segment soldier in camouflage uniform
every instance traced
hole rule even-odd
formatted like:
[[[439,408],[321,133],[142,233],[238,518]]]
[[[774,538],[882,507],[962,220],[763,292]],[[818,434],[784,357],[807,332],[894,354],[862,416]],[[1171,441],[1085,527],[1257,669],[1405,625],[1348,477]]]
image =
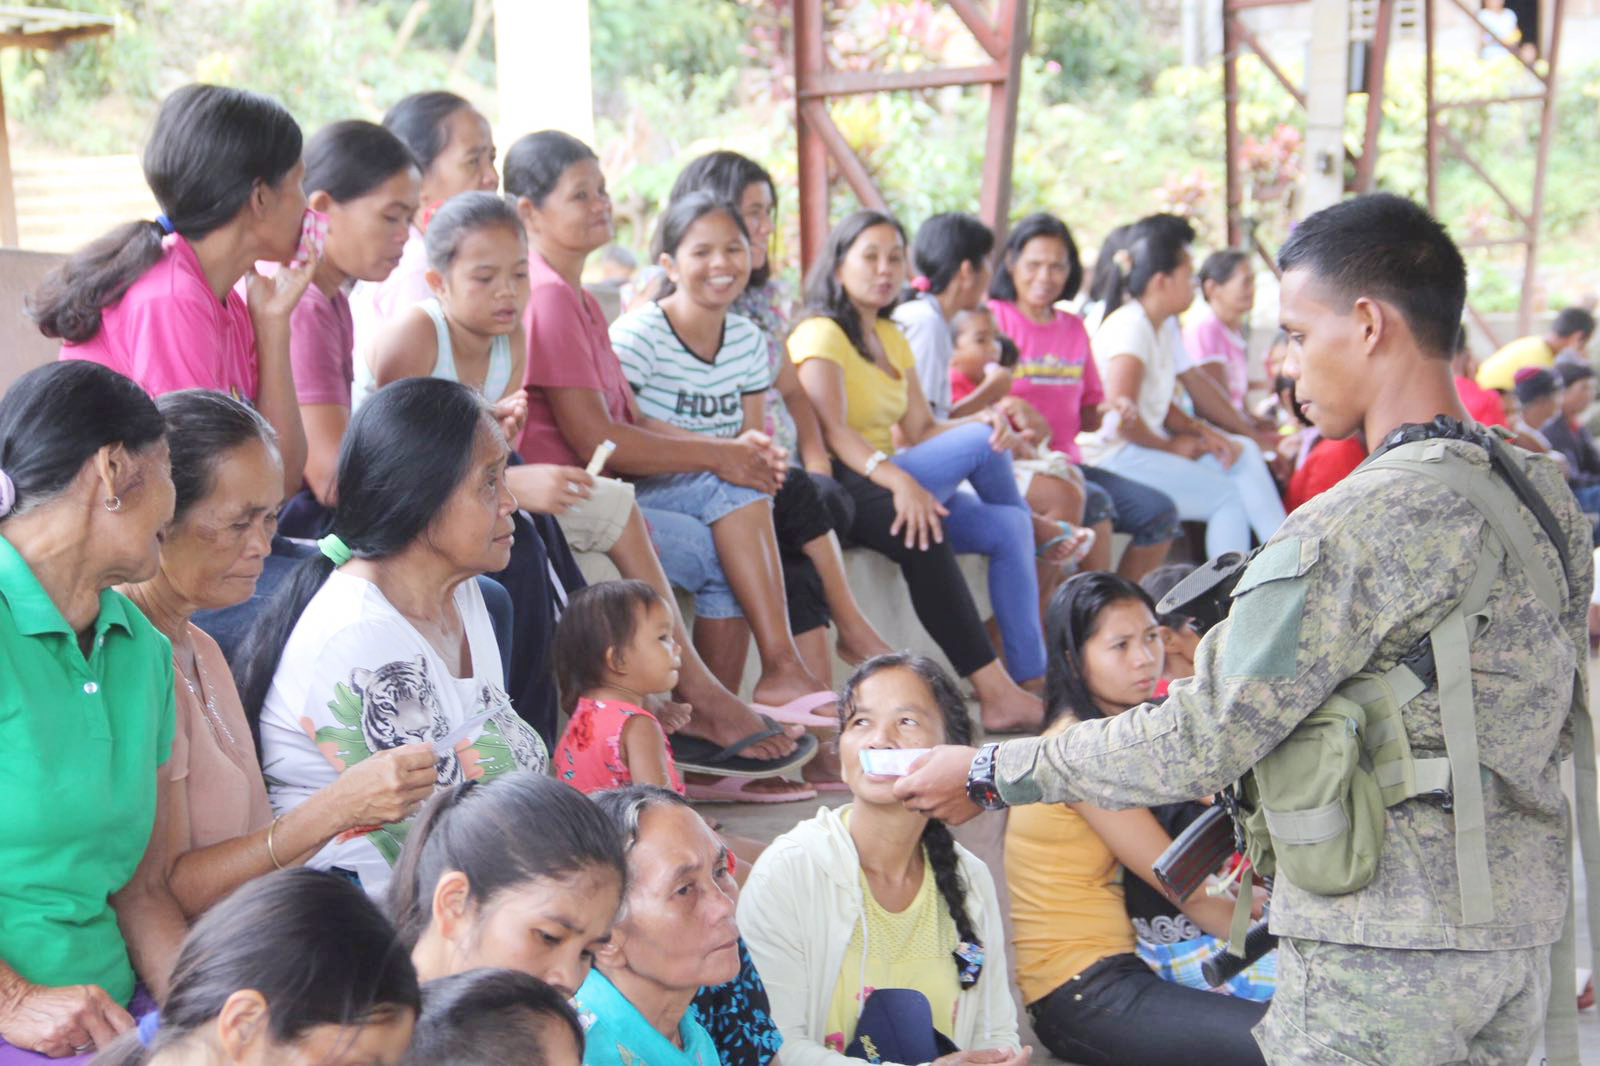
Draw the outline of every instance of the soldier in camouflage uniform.
[[[1255,1035],[1272,1064],[1526,1063],[1542,1026],[1550,981],[1550,946],[1560,937],[1568,901],[1567,809],[1557,769],[1571,742],[1567,725],[1576,669],[1586,661],[1586,601],[1593,582],[1589,526],[1554,463],[1532,456],[1526,472],[1565,530],[1572,570],[1568,586],[1554,545],[1542,536],[1535,549],[1568,594],[1560,619],[1551,616],[1522,572],[1500,572],[1470,648],[1494,913],[1492,923],[1462,923],[1452,813],[1437,801],[1417,798],[1389,808],[1377,875],[1364,889],[1342,896],[1316,896],[1278,877],[1270,920],[1280,940],[1279,991]],[[1079,724],[1058,737],[1004,742],[994,755],[993,788],[1005,804],[1085,802],[1107,807],[1147,806],[1209,795],[1240,778],[1354,673],[1391,668],[1462,599],[1488,532],[1482,512],[1435,480],[1403,470],[1357,473],[1293,513],[1272,542],[1299,541],[1299,572],[1240,586],[1230,614],[1200,644],[1193,681],[1176,683],[1166,703]],[[1464,421],[1449,365],[1466,289],[1463,259],[1441,227],[1409,201],[1379,194],[1348,201],[1304,220],[1282,252],[1281,322],[1292,342],[1286,365],[1306,414],[1326,436],[1340,438],[1364,430],[1370,442],[1441,415]],[[967,777],[974,750],[938,749],[895,789],[907,805],[951,821],[971,816]],[[1444,752],[1436,686],[1404,706],[1404,725],[1419,756]],[[1488,465],[1485,447],[1467,439],[1446,444],[1471,464]],[[982,794],[982,759],[971,785]]]

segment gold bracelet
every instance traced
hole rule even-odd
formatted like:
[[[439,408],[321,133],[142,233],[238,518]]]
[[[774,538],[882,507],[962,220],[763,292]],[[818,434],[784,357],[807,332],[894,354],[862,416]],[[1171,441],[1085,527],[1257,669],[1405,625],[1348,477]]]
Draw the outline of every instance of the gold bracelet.
[[[275,868],[281,870],[286,869],[278,859],[275,853],[273,843],[273,837],[276,829],[284,816],[280,815],[274,818],[274,819],[269,827],[266,838],[266,845],[269,856]]]

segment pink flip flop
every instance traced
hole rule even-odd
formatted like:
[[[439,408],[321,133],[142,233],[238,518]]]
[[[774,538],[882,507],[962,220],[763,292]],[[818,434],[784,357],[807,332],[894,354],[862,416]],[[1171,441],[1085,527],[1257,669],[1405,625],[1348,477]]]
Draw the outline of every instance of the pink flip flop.
[[[798,697],[784,704],[775,706],[751,703],[751,707],[759,714],[763,714],[785,724],[796,724],[811,728],[836,728],[840,724],[837,715],[816,714],[819,708],[837,704],[838,698],[834,692],[824,690]]]
[[[753,779],[722,777],[714,784],[685,783],[685,798],[696,803],[727,803],[778,804],[815,799],[817,794],[813,786],[788,792],[778,793],[746,789]]]

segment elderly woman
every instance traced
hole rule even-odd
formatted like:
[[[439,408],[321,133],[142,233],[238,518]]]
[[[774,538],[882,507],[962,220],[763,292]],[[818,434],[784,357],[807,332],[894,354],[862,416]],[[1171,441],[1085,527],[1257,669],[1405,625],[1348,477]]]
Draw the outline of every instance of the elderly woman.
[[[349,767],[388,749],[429,752],[438,786],[520,769],[544,772],[549,760],[543,741],[516,715],[504,690],[502,660],[475,576],[504,569],[510,554],[515,503],[506,484],[506,439],[484,399],[462,384],[429,378],[404,380],[379,391],[354,416],[340,456],[333,532],[319,541],[319,554],[304,561],[281,590],[245,652],[242,685],[247,713],[257,716],[270,798],[279,815],[300,807]],[[374,896],[384,893],[409,824],[402,818],[337,838],[311,859],[311,865],[347,870]]]
[[[722,1060],[718,1047],[692,1007],[701,988],[731,982],[741,970],[740,935],[734,921],[736,893],[729,852],[703,819],[677,794],[654,786],[637,785],[598,794],[595,799],[621,830],[629,868],[623,910],[608,942],[596,950],[594,967],[574,998],[587,1028],[584,1066],[618,1066],[642,1062],[653,1066],[717,1066]]]
[[[151,834],[158,817],[158,768],[168,761],[174,731],[173,676],[169,643],[113,586],[150,577],[158,565],[161,536],[174,512],[163,418],[142,388],[97,363],[69,362],[38,368],[17,381],[0,401],[0,678],[0,764],[6,782],[0,808],[0,1060],[7,1066],[90,1052],[133,1024],[126,1006],[136,999],[148,1010],[149,996],[135,996],[136,970],[159,999],[184,930],[183,918],[162,879],[160,838]]]
[[[904,807],[893,796],[894,777],[864,770],[862,753],[877,757],[898,749],[921,749],[966,738],[970,729],[963,700],[950,677],[929,660],[900,652],[871,659],[856,670],[841,693],[841,762],[855,802],[839,810],[825,809],[774,841],[753,868],[739,904],[737,919],[758,967],[772,992],[773,1018],[782,1034],[784,1066],[849,1066],[849,1061],[1026,1066],[1031,1050],[1019,1048],[1015,1007],[1009,988],[1002,918],[993,881],[984,863],[955,843],[945,825]]]
[[[317,1063],[321,1066],[397,1066],[409,1045],[421,1001],[416,972],[395,941],[394,930],[371,901],[347,881],[304,869],[258,878],[207,914],[185,940],[174,971],[172,990],[156,1028],[152,1014],[97,1061],[113,1066],[218,1066],[241,1063]]]
[[[172,643],[177,709],[172,755],[165,776],[172,784],[163,824],[172,866],[167,881],[186,914],[195,916],[251,878],[303,861],[336,836],[361,826],[397,820],[433,790],[433,752],[422,746],[393,749],[354,765],[300,806],[274,820],[251,734],[230,669],[215,641],[188,620],[197,609],[229,607],[250,597],[270,546],[282,492],[282,471],[273,430],[254,409],[220,392],[189,390],[165,394],[156,404],[165,418],[175,496],[174,517],[162,544],[160,568],[152,579],[121,589]]]

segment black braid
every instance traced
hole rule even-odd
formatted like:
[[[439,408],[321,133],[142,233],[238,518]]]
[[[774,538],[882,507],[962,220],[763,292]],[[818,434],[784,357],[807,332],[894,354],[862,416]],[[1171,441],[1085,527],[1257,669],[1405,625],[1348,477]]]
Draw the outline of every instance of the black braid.
[[[966,909],[965,900],[968,885],[961,875],[953,837],[946,825],[939,821],[930,819],[923,832],[921,839],[934,874],[936,887],[947,906],[956,926],[959,941],[981,947],[976,931]],[[958,959],[955,966],[960,974],[964,968]]]

